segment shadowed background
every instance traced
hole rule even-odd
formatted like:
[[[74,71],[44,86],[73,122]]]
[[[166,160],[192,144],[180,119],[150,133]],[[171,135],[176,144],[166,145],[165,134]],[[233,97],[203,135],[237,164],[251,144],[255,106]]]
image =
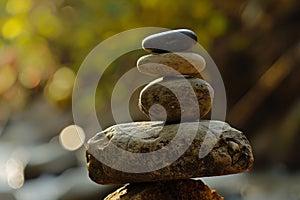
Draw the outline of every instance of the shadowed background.
[[[214,60],[223,78],[226,90],[228,109],[226,121],[234,127],[243,131],[250,141],[254,149],[255,165],[250,173],[225,177],[204,179],[208,184],[227,199],[300,199],[300,152],[298,148],[300,140],[300,36],[300,4],[298,0],[272,0],[258,1],[254,0],[242,1],[235,0],[219,1],[203,0],[199,1],[145,0],[121,1],[45,0],[2,0],[0,4],[0,192],[0,200],[19,199],[98,199],[112,188],[97,185],[88,180],[85,166],[84,147],[76,135],[72,112],[72,91],[77,71],[83,60],[97,44],[115,34],[133,28],[151,26],[173,29],[186,28],[193,30],[198,36],[199,43],[206,49]],[[105,73],[96,96],[97,112],[103,127],[114,124],[110,107],[110,97],[114,84],[125,72],[134,67],[137,59],[147,53],[141,50],[124,55],[111,65]],[[136,109],[136,95],[130,108],[134,119],[139,120],[147,119]],[[79,130],[83,138],[85,130]]]

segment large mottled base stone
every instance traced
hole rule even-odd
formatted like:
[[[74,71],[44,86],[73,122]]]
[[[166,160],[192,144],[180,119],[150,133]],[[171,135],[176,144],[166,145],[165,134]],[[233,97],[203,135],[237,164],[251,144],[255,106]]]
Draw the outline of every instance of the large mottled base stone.
[[[176,180],[172,181],[168,181],[148,183],[130,184],[125,185],[106,197],[104,200],[174,200],[178,199],[183,200],[223,200],[224,198],[218,195],[216,191],[212,190],[200,180],[196,181],[197,180]]]
[[[212,176],[240,173],[248,170],[252,165],[254,160],[249,142],[243,133],[231,127],[226,122],[216,121],[211,121],[191,122],[179,124],[165,125],[159,121],[137,122],[115,125],[99,133],[89,140],[87,154],[87,164],[90,178],[94,181],[100,184],[112,184],[142,182],[149,182]],[[144,153],[151,152],[156,152],[161,150],[158,154],[154,154],[146,159],[143,158]],[[137,153],[143,156],[138,158]],[[172,145],[168,144],[172,141]],[[126,151],[118,151],[122,149]],[[104,161],[109,164],[101,162]],[[164,166],[160,168],[156,167]]]

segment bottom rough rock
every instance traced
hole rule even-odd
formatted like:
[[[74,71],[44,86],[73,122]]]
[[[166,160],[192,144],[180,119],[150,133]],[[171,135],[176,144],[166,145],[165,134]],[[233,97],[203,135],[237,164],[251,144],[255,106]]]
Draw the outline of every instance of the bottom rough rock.
[[[184,180],[164,181],[157,182],[128,184],[118,189],[114,192],[108,195],[104,200],[173,200],[177,199],[184,200],[224,200],[224,198],[219,195],[215,190],[212,190],[200,180],[195,180],[188,179]]]

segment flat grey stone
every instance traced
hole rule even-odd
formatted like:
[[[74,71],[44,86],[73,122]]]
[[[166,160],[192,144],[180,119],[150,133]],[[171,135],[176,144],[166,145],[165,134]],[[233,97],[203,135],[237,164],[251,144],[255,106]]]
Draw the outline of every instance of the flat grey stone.
[[[254,160],[249,142],[242,132],[230,127],[227,123],[219,121],[211,121],[191,122],[187,123],[167,125],[165,127],[161,121],[136,122],[116,125],[109,128],[97,134],[88,141],[87,158],[87,165],[90,178],[94,181],[100,184],[111,184],[160,181],[201,177],[214,176],[239,173],[246,171],[252,166]],[[144,155],[148,153],[154,153],[150,158],[145,160],[144,157],[138,157],[137,154]],[[116,150],[111,146],[118,146],[118,150]],[[103,161],[109,162],[109,165],[104,164]],[[145,169],[149,171],[145,172],[140,171]],[[120,149],[125,150],[119,153]],[[131,170],[131,172],[126,171]]]

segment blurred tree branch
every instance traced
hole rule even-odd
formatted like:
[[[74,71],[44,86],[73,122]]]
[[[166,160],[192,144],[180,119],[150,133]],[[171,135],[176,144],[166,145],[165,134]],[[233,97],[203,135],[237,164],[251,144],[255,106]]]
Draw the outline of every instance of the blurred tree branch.
[[[257,113],[257,108],[263,103],[270,94],[276,90],[281,83],[288,77],[290,73],[292,73],[294,68],[299,65],[300,59],[299,48],[300,44],[298,43],[284,54],[266,71],[252,88],[238,101],[230,111],[228,116],[228,120],[238,126],[243,126],[256,111]]]

